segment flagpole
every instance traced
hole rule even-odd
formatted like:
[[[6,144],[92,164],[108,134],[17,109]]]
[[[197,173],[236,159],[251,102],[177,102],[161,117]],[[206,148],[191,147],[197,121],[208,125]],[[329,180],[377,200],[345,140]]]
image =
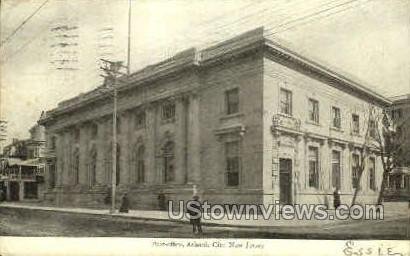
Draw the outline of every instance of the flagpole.
[[[128,31],[127,54],[127,75],[131,74],[130,73],[130,54],[131,46],[130,48],[131,40],[131,13],[132,15],[131,8],[131,1],[133,0],[129,0],[128,17]]]

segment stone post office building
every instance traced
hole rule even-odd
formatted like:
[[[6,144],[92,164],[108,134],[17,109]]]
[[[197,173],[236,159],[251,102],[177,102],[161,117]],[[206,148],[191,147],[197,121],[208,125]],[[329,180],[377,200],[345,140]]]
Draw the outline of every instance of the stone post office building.
[[[391,104],[389,100],[344,76],[305,58],[265,38],[262,27],[200,51],[188,49],[165,61],[152,65],[123,78],[118,88],[118,121],[117,168],[118,198],[127,191],[133,208],[158,208],[158,193],[164,193],[166,200],[186,200],[191,198],[194,184],[202,200],[207,200],[211,203],[271,203],[278,199],[283,203],[324,203],[331,200],[335,187],[340,187],[343,203],[350,203],[357,180],[357,167],[361,150],[369,151],[366,168],[362,178],[359,202],[375,202],[381,181],[382,166],[376,152],[370,147],[362,147],[365,137],[366,111],[370,103],[380,110]],[[44,200],[60,205],[103,207],[111,184],[112,117],[113,105],[111,95],[97,89],[60,103],[57,108],[45,113],[38,122],[46,127],[48,146],[48,189]]]

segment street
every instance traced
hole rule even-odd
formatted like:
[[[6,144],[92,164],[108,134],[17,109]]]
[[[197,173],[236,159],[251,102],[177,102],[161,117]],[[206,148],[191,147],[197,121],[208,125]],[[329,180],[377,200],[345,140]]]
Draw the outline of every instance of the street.
[[[277,227],[263,227],[259,228],[243,227],[203,226],[204,234],[200,236],[193,235],[191,225],[183,223],[163,221],[116,218],[111,216],[96,216],[84,214],[79,214],[22,209],[0,208],[0,235],[5,236],[57,236],[80,237],[147,237],[164,238],[162,237],[183,238],[264,238],[303,239],[301,238],[317,239],[407,239],[408,218],[401,217],[375,221],[357,221],[330,226],[300,227],[296,228],[283,226]]]

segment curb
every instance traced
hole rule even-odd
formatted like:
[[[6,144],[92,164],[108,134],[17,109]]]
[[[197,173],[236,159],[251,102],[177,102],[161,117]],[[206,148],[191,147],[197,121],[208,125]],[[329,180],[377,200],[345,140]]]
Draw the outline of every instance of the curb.
[[[21,206],[3,205],[0,204],[0,208],[17,209],[32,211],[39,211],[60,213],[64,213],[80,215],[101,216],[114,219],[125,219],[145,221],[158,222],[166,222],[184,224],[190,224],[190,221],[186,219],[164,219],[149,217],[145,217],[128,215],[124,215],[120,213],[116,213],[112,214],[106,213],[80,212],[68,210],[64,208],[53,209],[30,207]],[[308,227],[314,228],[322,225],[317,224],[313,225],[294,225],[296,226],[288,225],[265,226],[251,225],[240,225],[221,223],[212,223],[203,221],[201,226],[216,227],[224,227],[242,229],[256,229],[279,228],[285,228]]]

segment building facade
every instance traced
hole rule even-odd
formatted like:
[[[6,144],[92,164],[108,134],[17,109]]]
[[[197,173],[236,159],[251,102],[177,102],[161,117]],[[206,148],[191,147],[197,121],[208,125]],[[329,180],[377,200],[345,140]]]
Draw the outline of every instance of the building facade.
[[[390,99],[393,103],[390,109],[390,113],[395,125],[396,132],[398,139],[401,143],[400,148],[397,153],[397,160],[398,168],[395,168],[389,176],[387,195],[388,199],[395,200],[410,200],[410,94],[392,97]]]
[[[152,65],[121,79],[122,83],[118,87],[118,96],[117,191],[118,199],[125,191],[129,195],[131,207],[157,209],[159,205],[159,195],[165,195],[166,200],[190,200],[195,186],[201,199],[213,203],[237,204],[242,203],[269,204],[278,200],[282,203],[329,203],[336,186],[341,190],[343,203],[350,203],[354,190],[359,185],[357,166],[362,160],[368,163],[360,181],[360,202],[375,202],[381,181],[382,166],[378,155],[367,136],[368,109],[370,105],[378,112],[392,102],[353,81],[264,38],[262,27],[200,51],[190,49],[160,63]],[[93,207],[104,207],[111,187],[112,123],[113,102],[109,93],[102,93],[100,87],[92,91],[60,103],[57,108],[47,112],[38,122],[45,126],[48,145],[47,190],[45,200],[53,204]],[[361,152],[365,152],[366,158],[360,160]]]
[[[0,159],[0,188],[6,200],[11,201],[34,200],[42,200],[45,186],[44,181],[45,170],[44,155],[45,144],[44,127],[35,124],[30,130],[30,138],[23,140],[13,139],[12,143],[4,147],[3,155]]]

